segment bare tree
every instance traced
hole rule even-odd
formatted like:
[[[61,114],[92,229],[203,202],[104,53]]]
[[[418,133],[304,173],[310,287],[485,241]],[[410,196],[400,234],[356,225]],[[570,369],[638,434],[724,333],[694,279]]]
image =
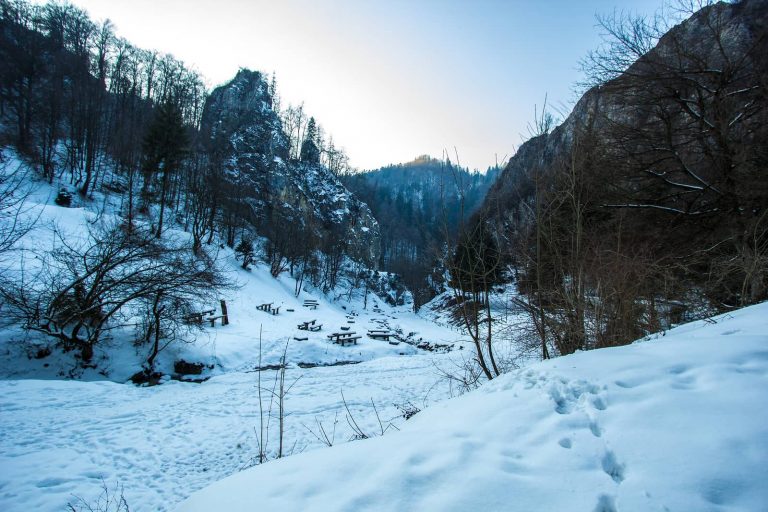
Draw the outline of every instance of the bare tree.
[[[130,234],[119,225],[91,226],[86,242],[72,243],[59,230],[55,230],[57,248],[48,254],[40,254],[38,267],[23,267],[3,283],[1,294],[8,307],[8,314],[27,328],[54,338],[65,349],[79,349],[82,362],[89,363],[93,357],[95,347],[107,331],[128,326],[133,318],[148,308],[151,327],[143,338],[155,344],[149,359],[150,366],[159,351],[163,328],[161,321],[166,325],[179,326],[184,316],[206,299],[216,300],[217,290],[229,287],[229,282],[216,265],[215,260],[208,257],[195,257],[189,249],[179,242],[163,244],[157,241],[145,230],[134,229]]]
[[[14,164],[0,160],[0,260],[16,243],[22,237],[30,231],[37,219],[27,207],[29,196],[33,188],[28,177],[29,171],[20,163]]]

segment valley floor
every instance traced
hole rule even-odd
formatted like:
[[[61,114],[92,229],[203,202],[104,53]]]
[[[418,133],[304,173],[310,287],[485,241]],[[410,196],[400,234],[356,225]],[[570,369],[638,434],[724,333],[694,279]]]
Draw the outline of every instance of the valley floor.
[[[198,384],[174,382],[147,388],[109,382],[91,382],[44,380],[0,380],[0,510],[60,511],[77,496],[93,502],[104,482],[111,488],[120,483],[132,511],[166,511],[195,491],[254,463],[258,453],[259,407],[256,372],[232,372]],[[339,445],[352,437],[341,392],[359,428],[371,436],[381,431],[371,403],[375,403],[385,429],[390,422],[401,427],[404,421],[394,404],[410,402],[417,406],[446,396],[446,388],[438,379],[430,354],[405,357],[389,357],[353,365],[306,369],[292,368],[286,372],[286,382],[296,382],[286,397],[285,451],[298,453],[323,446],[308,429],[320,435],[318,420]],[[277,421],[272,420],[269,451],[277,450]],[[262,385],[271,389],[276,371],[263,371]],[[264,392],[264,407],[269,407],[269,399]]]
[[[50,342],[13,329],[0,330],[0,511],[54,511],[97,501],[104,485],[119,496],[121,487],[132,512],[157,511],[265,510],[380,511],[552,510],[563,511],[768,511],[768,321],[768,303],[680,327],[624,347],[593,351],[526,365],[454,400],[444,400],[457,392],[441,374],[459,373],[458,364],[472,352],[459,333],[445,326],[445,311],[431,312],[432,321],[409,312],[409,307],[391,307],[374,295],[323,295],[309,288],[295,298],[292,278],[273,279],[262,264],[246,272],[226,249],[219,255],[238,287],[225,295],[231,324],[202,327],[193,343],[175,343],[159,354],[156,369],[170,375],[179,359],[207,364],[201,384],[163,379],[160,386],[140,387],[125,383],[147,357],[147,347],[135,347],[131,333],[115,331],[95,353],[99,369],[77,373],[78,380],[64,379],[78,366],[71,353],[35,358],[36,348]],[[81,208],[58,208],[42,194],[30,212],[41,220],[21,242],[29,253],[51,245],[51,225],[78,235],[92,214]],[[267,453],[272,459],[278,451],[277,405],[270,398],[278,371],[272,369],[283,357],[287,360],[284,451],[291,456],[255,467],[260,437],[268,439]],[[361,336],[356,345],[338,346],[326,337],[343,329]],[[369,328],[398,332],[398,344],[369,338]],[[323,329],[317,333],[300,330],[297,325],[314,319]],[[281,309],[276,316],[256,309],[267,302]],[[448,353],[424,351],[425,344],[452,348]],[[406,422],[401,409],[424,409]],[[320,426],[336,446],[325,449]],[[305,299],[318,300],[318,309],[303,308]],[[375,438],[347,443],[362,434]],[[262,437],[261,416],[270,429]]]
[[[284,454],[294,454],[324,447],[320,424],[334,444],[345,443],[362,432],[371,436],[394,430],[405,422],[399,406],[422,408],[451,394],[451,388],[441,377],[441,367],[450,372],[466,353],[458,333],[413,314],[408,306],[393,308],[375,295],[339,289],[326,296],[308,286],[296,298],[293,278],[274,279],[263,264],[255,264],[250,271],[243,270],[230,249],[222,249],[217,256],[237,288],[225,292],[230,325],[206,325],[159,353],[155,368],[167,376],[174,373],[174,362],[181,360],[206,364],[200,384],[163,379],[160,386],[136,387],[127,380],[148,357],[148,346],[136,346],[131,329],[113,331],[95,349],[96,368],[83,370],[71,352],[37,357],[53,340],[11,327],[0,328],[0,511],[60,511],[81,499],[94,505],[104,485],[111,489],[121,486],[132,511],[168,511],[193,492],[257,462],[260,436],[268,440],[266,454],[273,459],[278,451],[277,401],[271,398],[281,357],[287,362],[285,409]],[[36,253],[50,251],[55,242],[54,229],[75,242],[86,235],[88,223],[110,219],[82,207],[63,208],[53,204],[51,188],[42,185],[31,194],[26,214],[38,222],[19,242],[20,262],[34,260]],[[327,339],[332,332],[352,332],[361,338],[343,347]],[[398,335],[389,341],[366,336],[369,329],[382,329]],[[299,324],[314,320],[322,328],[317,332],[298,329]],[[257,308],[267,302],[280,311],[275,316]],[[189,234],[171,229],[165,236],[184,240]],[[117,209],[108,196],[97,202],[110,211]],[[453,353],[438,353],[423,349],[427,346],[453,349]],[[317,309],[303,307],[307,298],[318,302]],[[219,313],[220,304],[200,304]]]
[[[373,511],[531,511],[596,512],[671,511],[754,512],[768,510],[768,355],[768,302],[708,320],[687,324],[628,346],[583,352],[533,364],[500,377],[463,396],[437,404],[413,417],[400,432],[327,450],[303,454],[241,472],[200,491],[178,508],[179,512],[272,510]]]

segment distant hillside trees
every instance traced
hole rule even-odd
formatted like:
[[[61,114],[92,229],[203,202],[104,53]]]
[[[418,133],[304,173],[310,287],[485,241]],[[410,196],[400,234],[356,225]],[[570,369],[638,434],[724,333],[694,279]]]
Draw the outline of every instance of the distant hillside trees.
[[[65,174],[84,196],[89,195],[95,185],[103,185],[107,155],[122,169],[136,169],[142,157],[142,141],[154,106],[174,97],[186,124],[196,126],[202,112],[205,90],[201,77],[170,56],[138,49],[126,41],[116,37],[109,22],[98,24],[91,21],[84,11],[70,4],[33,5],[20,1],[1,0],[0,5],[0,58],[6,63],[0,72],[0,113],[15,125],[14,133],[4,132],[5,139],[38,164],[43,175],[51,181]]]
[[[487,190],[498,174],[499,168],[491,168],[484,174],[469,171],[453,163],[422,156],[409,163],[385,167],[378,170],[347,175],[343,179],[346,186],[370,206],[381,227],[382,235],[382,269],[402,275],[407,287],[412,290],[417,308],[441,291],[439,279],[430,279],[436,266],[443,257],[446,244],[454,244],[461,225],[481,203]]]
[[[179,170],[188,148],[189,140],[180,109],[175,103],[173,98],[169,98],[156,108],[153,120],[149,125],[143,141],[144,161],[142,168],[144,175],[142,195],[146,203],[148,203],[149,187],[156,175],[162,174],[161,189],[159,197],[160,209],[156,234],[157,238],[161,238],[165,208],[169,200],[169,192],[171,176]]]

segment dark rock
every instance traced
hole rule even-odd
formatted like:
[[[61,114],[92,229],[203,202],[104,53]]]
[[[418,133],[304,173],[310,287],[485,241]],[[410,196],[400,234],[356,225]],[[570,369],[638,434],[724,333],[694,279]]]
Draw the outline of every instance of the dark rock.
[[[163,374],[159,372],[152,372],[148,370],[144,369],[134,374],[130,379],[133,384],[138,385],[142,385],[153,386],[159,384]]]
[[[203,363],[194,363],[188,362],[184,360],[179,360],[174,363],[174,372],[181,375],[200,375],[202,372],[205,366]]]

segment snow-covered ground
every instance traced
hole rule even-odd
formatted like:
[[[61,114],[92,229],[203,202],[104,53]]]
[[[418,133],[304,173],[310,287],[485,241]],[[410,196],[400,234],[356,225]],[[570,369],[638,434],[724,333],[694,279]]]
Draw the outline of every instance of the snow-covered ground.
[[[365,330],[385,324],[425,341],[447,343],[459,337],[456,333],[423,320],[412,313],[380,304],[378,313],[358,309],[351,325],[342,306],[351,310],[354,303],[331,303],[321,298],[318,310],[307,310],[282,288],[288,284],[273,280],[265,269],[256,269],[241,280],[244,285],[229,301],[231,325],[205,329],[197,344],[172,346],[164,355],[167,362],[175,357],[217,363],[210,379],[200,384],[169,381],[153,388],[108,381],[91,381],[15,379],[0,382],[0,510],[59,511],[77,495],[91,502],[99,495],[103,479],[110,487],[121,484],[132,511],[166,510],[201,488],[252,464],[258,453],[257,432],[260,428],[258,387],[259,333],[262,329],[262,366],[278,363],[288,340],[286,383],[292,386],[285,399],[285,453],[297,453],[323,447],[318,438],[321,423],[330,436],[335,429],[334,444],[348,442],[354,434],[348,420],[347,406],[353,419],[368,436],[381,433],[377,412],[384,428],[405,423],[397,406],[410,402],[419,408],[449,396],[449,385],[441,379],[439,367],[450,370],[458,354],[434,354],[405,343],[395,345],[365,337]],[[325,337],[343,325],[364,335],[357,345],[337,346]],[[260,373],[265,416],[277,372],[267,369]],[[275,456],[278,438],[275,401],[270,426],[268,451]],[[261,300],[283,305],[277,317],[254,309]],[[324,324],[321,332],[297,331],[297,322],[311,319]],[[19,365],[27,377],[47,359],[31,359]],[[299,367],[298,363],[330,364],[348,360],[359,364],[306,368]],[[294,341],[293,335],[310,336],[308,341]],[[116,366],[111,375],[122,374]]]
[[[176,343],[161,353],[156,368],[170,374],[177,359],[208,364],[202,384],[164,380],[160,386],[138,387],[124,383],[146,358],[148,349],[132,345],[129,331],[114,331],[96,353],[99,369],[78,373],[80,380],[63,380],[77,363],[69,353],[35,359],[35,347],[50,341],[12,328],[0,329],[0,511],[58,511],[79,500],[94,504],[104,484],[112,491],[121,485],[131,511],[195,510],[545,510],[568,511],[669,510],[768,511],[768,377],[768,303],[682,327],[627,347],[600,350],[528,365],[455,400],[442,372],[457,372],[463,358],[472,356],[442,310],[415,315],[406,307],[392,308],[376,297],[327,297],[312,288],[295,298],[292,278],[273,279],[264,265],[245,272],[227,248],[219,256],[239,287],[225,293],[231,325],[204,326],[192,343]],[[86,220],[96,220],[92,208],[53,206],[51,190],[43,186],[32,197],[27,214],[37,219],[37,227],[20,241],[30,255],[53,244],[52,225],[70,237],[83,236]],[[255,368],[278,364],[284,352],[287,359],[284,451],[291,456],[254,467],[262,425],[269,426],[267,454],[274,458],[278,447],[278,426],[269,392],[280,372]],[[337,346],[326,337],[344,327],[363,336],[357,345]],[[365,336],[372,327],[398,331],[403,342],[395,345]],[[423,342],[453,346],[451,353],[430,353],[415,346]],[[311,320],[323,325],[320,333],[297,330],[297,324]],[[397,405],[424,409],[406,423]],[[278,316],[256,310],[263,302],[281,307]],[[107,211],[116,209],[105,196],[95,201]],[[319,300],[316,311],[302,307],[304,299]],[[346,443],[361,432],[376,438]],[[323,446],[321,427],[335,446]]]
[[[200,491],[176,509],[181,512],[218,510],[351,511],[455,510],[650,511],[768,511],[768,303],[711,319],[681,326],[653,339],[640,341],[630,346],[586,352],[538,363],[500,378],[474,392],[440,403],[416,415],[401,431],[383,437],[307,453],[243,471]]]
[[[175,360],[208,364],[203,376],[211,378],[200,384],[164,380],[161,386],[138,387],[126,382],[147,357],[147,347],[134,348],[130,331],[115,332],[95,351],[99,369],[77,373],[81,380],[62,380],[77,364],[70,353],[34,358],[35,351],[52,340],[12,328],[0,329],[0,463],[0,511],[60,511],[79,497],[94,504],[104,483],[111,489],[121,485],[132,511],[167,511],[193,492],[253,464],[258,454],[258,434],[261,430],[258,384],[260,376],[265,423],[269,425],[267,452],[273,458],[278,448],[277,403],[269,399],[277,374],[275,370],[256,371],[256,367],[278,364],[285,351],[288,366],[284,380],[290,389],[285,398],[285,453],[292,454],[322,448],[320,424],[335,445],[347,442],[355,435],[351,422],[368,435],[380,434],[382,428],[392,431],[405,422],[397,406],[409,403],[420,408],[450,395],[449,385],[440,378],[440,367],[450,371],[464,354],[459,334],[413,314],[408,307],[393,308],[370,293],[366,304],[360,294],[333,300],[312,289],[294,297],[295,282],[289,278],[273,279],[264,265],[257,265],[250,271],[242,270],[230,250],[221,250],[222,263],[239,286],[221,297],[227,301],[230,325],[204,326],[193,343],[176,343],[159,354],[157,369],[171,374]],[[36,250],[44,251],[54,243],[53,226],[71,240],[82,237],[88,220],[97,218],[90,208],[54,206],[51,191],[42,185],[28,203],[28,215],[37,219],[36,228],[19,241],[31,259]],[[362,336],[356,345],[338,346],[326,337],[344,327]],[[367,329],[397,330],[405,341],[395,345],[366,336]],[[453,354],[438,354],[415,347],[419,342],[449,344],[457,348]],[[312,319],[323,326],[320,332],[299,331],[298,324]],[[264,302],[281,308],[276,316],[256,309]],[[320,306],[314,310],[303,307],[304,299],[317,299]],[[356,363],[326,367],[339,362]],[[220,304],[204,304],[218,310]]]

